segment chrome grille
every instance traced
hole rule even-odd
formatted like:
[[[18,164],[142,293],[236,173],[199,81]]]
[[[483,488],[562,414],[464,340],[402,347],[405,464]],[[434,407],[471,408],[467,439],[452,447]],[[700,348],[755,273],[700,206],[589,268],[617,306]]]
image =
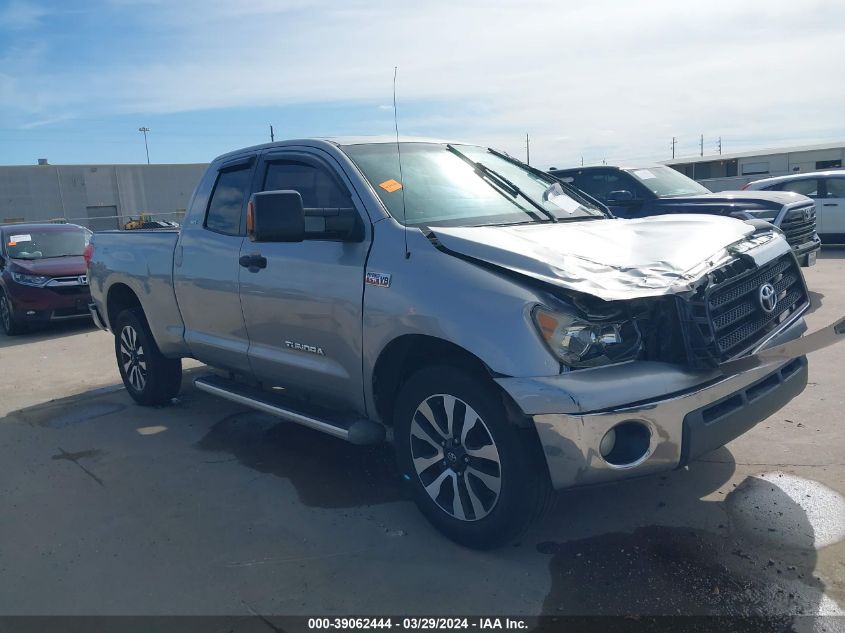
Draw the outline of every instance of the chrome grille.
[[[691,364],[695,366],[713,366],[747,352],[808,304],[808,293],[796,261],[792,254],[786,254],[758,269],[740,259],[711,273],[708,282],[688,301],[679,300],[679,310]],[[776,307],[769,314],[764,310],[760,297],[760,288],[766,284],[772,284],[777,302]]]
[[[816,215],[815,206],[794,209],[788,212],[781,223],[780,228],[784,233],[788,243],[793,247],[803,244],[811,240],[816,232]]]

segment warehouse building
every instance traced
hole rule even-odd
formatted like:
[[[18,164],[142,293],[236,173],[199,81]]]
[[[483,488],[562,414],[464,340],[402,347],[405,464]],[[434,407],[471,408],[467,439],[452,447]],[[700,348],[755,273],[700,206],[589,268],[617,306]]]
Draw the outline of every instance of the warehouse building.
[[[203,164],[109,165],[51,165],[44,159],[40,159],[38,165],[24,166],[0,166],[0,223],[55,221],[65,221],[87,226],[93,230],[118,229],[132,218],[137,218],[143,213],[158,219],[181,221],[191,195],[207,165]]]
[[[770,149],[711,156],[674,159],[663,163],[698,181],[712,191],[734,190],[751,181],[771,177],[803,172],[837,169],[841,168],[845,162],[845,142]]]

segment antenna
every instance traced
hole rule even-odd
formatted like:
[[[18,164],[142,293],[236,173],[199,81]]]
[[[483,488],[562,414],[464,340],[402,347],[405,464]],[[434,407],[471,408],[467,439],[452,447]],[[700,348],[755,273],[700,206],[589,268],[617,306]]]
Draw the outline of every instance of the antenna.
[[[407,228],[405,198],[405,185],[402,168],[400,143],[399,138],[396,98],[396,82],[398,67],[394,66],[393,91],[393,101],[394,121],[399,169],[402,199],[403,223],[403,230],[405,254],[406,259],[410,258],[410,254],[407,243]]]

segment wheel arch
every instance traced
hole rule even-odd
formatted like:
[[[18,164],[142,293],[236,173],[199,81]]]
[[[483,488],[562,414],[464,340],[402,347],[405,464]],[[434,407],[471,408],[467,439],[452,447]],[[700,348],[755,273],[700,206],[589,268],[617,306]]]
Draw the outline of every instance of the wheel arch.
[[[137,307],[143,309],[140,299],[136,293],[127,285],[123,283],[116,283],[108,289],[106,304],[106,315],[109,327],[113,330],[118,315],[124,310]]]
[[[378,418],[386,425],[392,426],[393,411],[397,395],[407,378],[420,368],[433,365],[445,365],[463,370],[477,376],[489,379],[501,396],[511,418],[528,424],[528,420],[508,394],[491,380],[497,374],[486,365],[479,357],[453,342],[433,336],[420,334],[405,334],[394,339],[384,347],[374,365],[371,381],[372,392]]]

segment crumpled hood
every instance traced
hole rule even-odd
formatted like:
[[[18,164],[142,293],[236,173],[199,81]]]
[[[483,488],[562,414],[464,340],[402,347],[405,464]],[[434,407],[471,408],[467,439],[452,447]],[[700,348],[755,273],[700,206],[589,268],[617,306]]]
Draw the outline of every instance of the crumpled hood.
[[[679,293],[687,290],[710,269],[720,264],[730,256],[728,246],[746,250],[758,248],[767,250],[765,261],[789,249],[784,239],[774,234],[748,239],[755,229],[750,224],[731,218],[706,215],[666,215],[635,219],[612,219],[552,224],[539,224],[516,226],[432,227],[433,232],[448,251],[479,260],[556,285],[611,300]]]

